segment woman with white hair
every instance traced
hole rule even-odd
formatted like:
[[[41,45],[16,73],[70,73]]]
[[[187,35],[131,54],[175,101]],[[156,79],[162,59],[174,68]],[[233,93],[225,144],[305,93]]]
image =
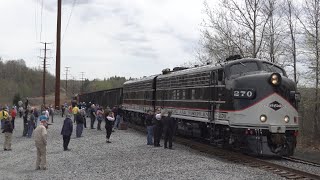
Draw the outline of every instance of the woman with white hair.
[[[106,133],[107,133],[106,136],[106,143],[112,143],[108,140],[110,140],[110,135],[111,137],[113,123],[115,119],[114,117],[114,113],[113,112],[109,112],[105,119],[106,123],[105,125]]]

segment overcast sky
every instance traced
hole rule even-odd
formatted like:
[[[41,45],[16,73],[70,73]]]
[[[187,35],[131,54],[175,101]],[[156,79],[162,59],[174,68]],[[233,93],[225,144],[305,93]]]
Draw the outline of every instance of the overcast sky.
[[[203,16],[203,0],[74,0],[63,0],[61,62],[61,79],[65,79],[64,72],[66,66],[70,66],[70,74],[80,80],[80,72],[85,72],[85,77],[90,79],[97,78],[103,79],[111,76],[140,77],[160,73],[163,68],[178,66],[186,62],[195,61],[195,53],[199,46],[201,24]],[[52,58],[48,60],[50,73],[55,74],[56,25],[56,18],[57,0],[0,0],[0,7],[0,56],[4,59],[24,59],[29,67],[37,67],[41,66],[40,53],[40,48],[44,48],[40,41],[54,43],[47,46],[51,49],[48,53]],[[72,15],[69,24],[67,23],[72,11]],[[75,5],[72,10],[74,1]]]

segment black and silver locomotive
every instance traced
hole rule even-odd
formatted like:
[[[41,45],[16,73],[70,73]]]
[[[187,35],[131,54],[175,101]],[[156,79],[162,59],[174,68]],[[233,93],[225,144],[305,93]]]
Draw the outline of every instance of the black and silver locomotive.
[[[220,64],[191,68],[174,68],[172,71],[166,70],[161,74],[130,81],[124,83],[122,93],[122,104],[127,114],[131,120],[139,123],[143,114],[150,110],[154,110],[158,108],[165,110],[171,110],[173,113],[173,117],[177,119],[177,133],[190,136],[206,139],[215,144],[226,146],[242,150],[248,153],[257,155],[286,156],[293,155],[296,144],[296,138],[298,131],[298,117],[297,106],[300,99],[300,95],[296,89],[296,85],[292,80],[288,79],[286,72],[280,67],[275,64],[265,61],[249,58],[245,58],[226,62]]]

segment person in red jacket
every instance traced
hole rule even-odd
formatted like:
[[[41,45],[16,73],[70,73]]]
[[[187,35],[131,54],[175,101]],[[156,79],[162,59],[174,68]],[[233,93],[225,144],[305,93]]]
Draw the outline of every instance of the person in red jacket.
[[[12,107],[11,114],[12,121],[11,121],[13,129],[14,129],[15,125],[14,127],[15,123],[14,125],[16,114],[17,116],[17,112],[15,108],[16,107]]]

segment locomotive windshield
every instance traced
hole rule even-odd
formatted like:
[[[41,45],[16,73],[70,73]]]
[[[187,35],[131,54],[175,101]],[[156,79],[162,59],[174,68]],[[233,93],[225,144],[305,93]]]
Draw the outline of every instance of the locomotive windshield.
[[[263,71],[268,72],[275,72],[281,74],[282,76],[286,76],[286,75],[283,69],[271,63],[265,62],[258,62],[252,61],[248,61],[246,62],[242,62],[236,63],[231,65],[229,69],[230,73],[230,76],[237,76],[250,73],[253,72]]]
[[[274,72],[278,73],[282,75],[284,75],[284,73],[282,69],[278,67],[273,64],[268,63],[264,62],[263,64],[262,62],[262,70],[269,72]]]
[[[248,72],[259,71],[258,64],[255,62],[242,62],[235,64],[230,67],[230,73],[231,77],[233,75],[238,75],[248,73]]]

